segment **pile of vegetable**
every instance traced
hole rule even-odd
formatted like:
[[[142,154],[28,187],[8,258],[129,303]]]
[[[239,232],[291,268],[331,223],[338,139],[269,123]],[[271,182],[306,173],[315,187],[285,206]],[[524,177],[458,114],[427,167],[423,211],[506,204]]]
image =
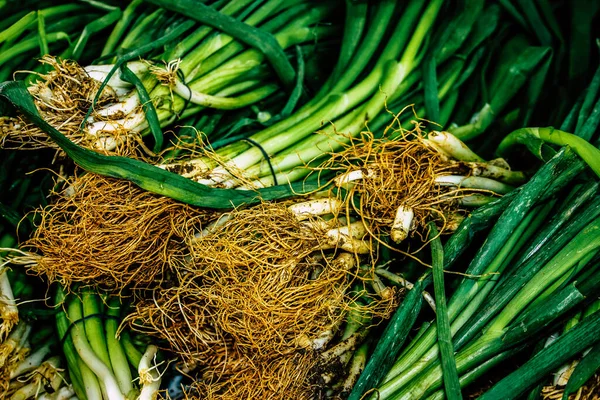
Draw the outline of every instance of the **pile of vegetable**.
[[[0,361],[2,398],[151,399],[155,398],[250,399],[296,399],[547,398],[595,398],[600,390],[600,326],[598,190],[600,171],[600,70],[594,45],[596,6],[582,1],[442,1],[260,0],[86,1],[1,3],[0,40],[0,94],[1,192]]]

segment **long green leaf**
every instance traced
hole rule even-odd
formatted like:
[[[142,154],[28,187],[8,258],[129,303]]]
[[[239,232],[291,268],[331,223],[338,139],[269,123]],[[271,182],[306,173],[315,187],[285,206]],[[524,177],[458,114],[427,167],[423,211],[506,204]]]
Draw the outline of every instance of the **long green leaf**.
[[[119,20],[116,24],[108,38],[105,43],[101,55],[105,56],[113,52],[114,48],[117,44],[120,39],[123,35],[128,26],[131,22],[136,16],[135,11],[137,7],[141,4],[143,0],[132,0],[128,5],[123,11]]]
[[[477,365],[472,369],[460,376],[460,383],[463,388],[471,384],[484,375],[493,368],[501,363],[506,361],[527,348],[527,346],[518,346],[498,354],[487,360]],[[428,400],[443,400],[446,398],[443,390],[440,390],[430,395],[428,391],[425,395]]]
[[[425,285],[425,279],[420,279],[413,287],[405,298],[403,302],[393,316],[380,338],[373,353],[348,398],[348,400],[357,400],[362,399],[364,394],[373,387],[377,387],[393,362],[397,356],[411,329],[414,324],[419,313],[422,303],[422,291]]]
[[[563,400],[566,400],[570,394],[575,393],[600,369],[600,343],[596,343],[590,350],[581,360],[575,368],[564,390],[563,396]]]
[[[146,0],[149,2],[165,8],[182,14],[192,19],[223,31],[240,41],[261,51],[269,61],[286,88],[293,88],[295,72],[281,47],[278,43],[274,36],[257,28],[250,26],[227,15],[221,13],[208,6],[193,0],[177,0],[173,1],[157,0]]]
[[[432,256],[433,278],[436,306],[436,316],[438,345],[440,350],[443,379],[446,395],[449,400],[458,399],[462,399],[461,391],[452,342],[452,334],[450,328],[450,324],[446,301],[444,278],[444,262],[443,249],[439,235],[434,223],[430,223],[429,226],[431,241],[430,243]]]
[[[154,148],[154,152],[157,153],[162,149],[163,141],[163,133],[160,126],[160,122],[154,105],[151,98],[139,77],[132,71],[128,68],[126,63],[121,66],[121,78],[125,81],[134,84],[139,99],[151,132],[155,142]]]
[[[487,129],[496,119],[499,115],[511,102],[524,85],[528,83],[532,75],[538,72],[540,63],[546,62],[552,56],[552,52],[551,48],[545,47],[536,47],[530,46],[523,49],[519,53],[515,59],[511,59],[506,70],[499,69],[492,84],[491,98],[480,110],[469,124],[463,126],[450,129],[451,132],[462,140],[469,140],[475,138]]]
[[[580,110],[577,120],[577,124],[575,129],[574,134],[581,137],[581,131],[583,127],[590,115],[593,107],[598,97],[598,93],[600,89],[600,66],[596,71],[590,84],[585,92],[585,97]]]
[[[149,164],[136,160],[118,156],[106,156],[78,146],[72,142],[40,117],[31,96],[22,82],[18,81],[0,83],[0,101],[0,114],[6,115],[11,106],[21,112],[25,117],[44,131],[82,168],[91,172],[115,178],[126,179],[146,190],[161,195],[195,206],[224,209],[255,203],[264,200],[272,200],[281,198],[290,197],[305,190],[314,190],[317,186],[298,184],[289,186],[283,185],[252,191],[242,191],[230,189],[216,189],[203,185]]]
[[[575,283],[573,283],[554,294],[544,302],[541,302],[535,306],[525,311],[515,322],[510,325],[508,330],[503,337],[503,340],[510,342],[518,342],[548,327],[550,323],[566,313],[585,299],[585,297],[578,289]]]
[[[511,147],[517,144],[524,144],[531,149],[531,143],[539,143],[541,141],[561,146],[569,146],[580,156],[595,173],[600,177],[600,150],[585,140],[579,137],[567,132],[555,129],[551,127],[545,128],[524,128],[514,131],[506,137],[499,145],[497,151],[501,155],[506,155]]]
[[[117,8],[105,15],[86,25],[80,35],[78,39],[72,47],[71,45],[70,51],[72,48],[72,58],[76,60],[80,58],[90,37],[94,34],[110,26],[118,20],[121,16],[121,10]]]
[[[484,2],[480,0],[467,0],[458,14],[449,20],[448,26],[443,29],[439,30],[436,38],[428,53],[425,57],[422,68],[423,72],[424,98],[427,117],[433,121],[437,122],[440,118],[440,105],[438,97],[438,91],[437,66],[458,50],[467,39],[484,6]],[[466,58],[469,54],[462,54]]]
[[[491,389],[482,395],[478,400],[508,400],[517,398],[553,370],[590,346],[600,341],[600,337],[597,333],[600,329],[600,310],[582,321],[550,345],[541,351],[515,371],[499,382]]]
[[[553,228],[556,227],[560,230],[545,229],[535,238],[529,248],[524,253],[526,258],[519,260],[510,275],[501,282],[488,297],[486,302],[472,318],[454,335],[455,347],[459,348],[468,343],[494,316],[498,314],[519,291],[547,262],[561,250],[592,220],[600,215],[600,199],[596,199],[574,218],[570,218],[570,213],[574,209],[567,209],[560,213],[560,218],[549,223]]]
[[[550,46],[552,43],[552,36],[544,23],[542,18],[536,7],[535,2],[530,0],[517,0],[523,10],[524,14],[528,21],[532,32],[537,36],[541,44],[545,46]]]

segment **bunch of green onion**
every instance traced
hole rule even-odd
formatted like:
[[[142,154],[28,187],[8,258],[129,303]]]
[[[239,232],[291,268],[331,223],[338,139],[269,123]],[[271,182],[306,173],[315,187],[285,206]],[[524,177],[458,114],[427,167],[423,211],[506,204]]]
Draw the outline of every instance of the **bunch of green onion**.
[[[507,127],[524,126],[535,119],[535,104],[541,99],[547,77],[554,77],[551,50],[556,35],[563,51],[565,42],[545,1],[539,2],[548,26],[534,23],[540,14],[526,2],[490,4],[477,0],[466,2],[452,16],[443,1],[413,1],[346,2],[346,18],[339,58],[327,82],[313,95],[302,90],[305,77],[303,58],[316,49],[310,44],[316,38],[333,38],[336,27],[319,25],[336,11],[337,2],[215,1],[206,6],[246,24],[244,34],[254,25],[269,36],[249,37],[192,22],[202,18],[185,2],[150,1],[163,8],[147,8],[135,0],[122,9],[96,2],[53,6],[41,11],[17,13],[0,24],[0,43],[11,57],[2,59],[0,76],[9,76],[36,45],[43,54],[53,49],[64,58],[87,59],[98,43],[90,35],[115,24],[106,42],[100,45],[102,59],[85,68],[91,76],[112,86],[119,102],[90,114],[83,127],[106,150],[119,145],[111,132],[152,133],[155,154],[165,150],[167,137],[177,146],[165,155],[160,169],[138,161],[85,152],[40,120],[31,102],[16,85],[2,85],[0,95],[49,134],[84,169],[134,181],[145,189],[199,206],[225,208],[288,196],[302,186],[281,186],[243,193],[208,188],[197,183],[251,189],[301,180],[330,153],[341,150],[368,125],[374,132],[389,124],[393,114],[412,104],[417,115],[438,122],[456,136],[440,136],[460,145],[448,148],[433,134],[427,140],[463,162],[482,163],[482,157],[461,153],[460,140],[472,140],[487,153],[499,143]],[[595,332],[599,324],[597,304],[588,300],[598,295],[598,210],[596,177],[575,181],[585,168],[573,150],[599,173],[597,150],[587,142],[594,139],[599,117],[596,96],[600,79],[599,74],[559,130],[544,128],[518,130],[499,145],[504,157],[515,143],[523,143],[545,163],[526,185],[507,192],[501,200],[483,199],[484,206],[470,213],[443,248],[433,226],[430,232],[433,272],[416,281],[369,358],[369,340],[342,354],[343,364],[352,366],[354,380],[362,364],[367,366],[355,386],[351,380],[342,384],[352,399],[361,398],[368,389],[377,388],[379,398],[460,398],[460,390],[501,362],[548,336],[548,327],[562,330],[561,338],[538,352],[525,366],[496,385],[482,398],[503,398],[524,393],[536,382],[587,349],[569,392],[597,367],[589,355],[599,354]],[[124,372],[136,367],[149,370],[155,349],[151,346],[145,356],[125,346],[114,359],[106,342],[114,344],[114,320],[85,319],[98,311],[97,297],[87,305],[72,297],[66,300],[66,313],[57,315],[74,389],[79,396],[123,398],[134,390]],[[489,233],[446,305],[443,272],[457,264],[476,233],[489,228]],[[407,347],[401,348],[422,307],[422,291],[433,281],[436,323],[425,322]],[[512,36],[500,28],[509,18],[536,36],[536,41],[522,33]],[[373,272],[384,280],[407,283],[389,267],[380,266]],[[508,170],[505,164],[495,164],[495,171],[519,185],[525,176]],[[176,137],[163,136],[162,129],[180,121],[194,127],[175,131]],[[298,69],[294,72],[283,50],[295,46]],[[562,328],[560,318],[570,317],[575,309],[582,321]],[[142,393],[154,391],[159,377],[151,373]],[[208,137],[209,156],[197,158],[194,145],[205,145]],[[83,18],[59,18],[84,8],[90,12]],[[261,37],[276,45],[272,53],[261,47]],[[412,115],[405,113],[398,118],[403,126],[411,124]],[[358,332],[350,321],[343,341]],[[217,128],[223,119],[229,121],[225,134]],[[570,146],[558,152],[547,143]],[[101,26],[94,20],[104,11]],[[241,113],[228,113],[232,108],[243,108]],[[248,122],[234,120],[251,115]],[[290,99],[281,111],[282,99]],[[242,42],[260,49],[247,49]],[[181,177],[167,171],[184,172]],[[153,61],[136,61],[141,56]]]
[[[267,56],[257,49],[249,49],[244,44],[244,35],[255,36],[254,43],[270,39],[281,50],[277,57],[285,57],[278,62],[291,69],[284,50],[307,43],[325,41],[337,31],[336,26],[324,23],[334,10],[333,2],[287,2],[279,0],[263,1],[241,1],[219,2],[196,10],[184,1],[176,2],[154,2],[161,7],[129,29],[129,33],[121,39],[119,47],[106,46],[102,53],[108,54],[125,50],[136,42],[138,31],[162,16],[169,15],[167,9],[186,14],[191,18],[187,20],[171,16],[173,27],[165,31],[166,36],[186,38],[162,51],[148,54],[153,61],[130,62],[125,65],[122,57],[117,57],[114,64],[91,65],[85,68],[91,76],[116,90],[119,102],[94,112],[103,119],[97,122],[90,119],[87,131],[89,135],[102,135],[121,130],[132,132],[153,131],[206,109],[232,110],[257,103],[281,90],[281,85],[273,79]],[[114,43],[124,32],[126,25],[141,3],[133,1],[123,13],[129,17],[114,29],[108,43]],[[194,24],[191,19],[203,21],[219,16],[218,24],[232,24],[231,33],[217,31],[209,26]],[[152,101],[156,111],[156,119],[146,118],[141,106],[147,99]],[[282,77],[284,86],[291,84],[289,74]],[[106,143],[105,149],[112,149],[116,144]],[[120,67],[120,75],[111,76]],[[305,51],[311,52],[311,47],[304,46]],[[127,54],[126,59],[133,59],[132,54]],[[134,71],[132,75],[124,68]]]
[[[470,140],[485,132],[505,111],[517,94],[527,88],[527,104],[519,104],[518,115],[510,108],[507,117],[513,125],[527,122],[539,97],[551,60],[551,47],[535,45],[520,31],[513,37],[505,34],[494,37],[504,23],[512,23],[499,5],[475,1],[451,11],[441,2],[407,2],[383,1],[372,4],[347,2],[345,28],[340,55],[331,75],[319,91],[290,116],[256,132],[245,133],[229,138],[212,134],[208,155],[197,157],[192,154],[186,158],[172,162],[166,159],[161,167],[207,185],[249,189],[296,181],[306,177],[329,153],[338,151],[367,127],[374,132],[382,132],[405,107],[412,104],[413,110],[405,111],[398,116],[404,127],[409,127],[416,116],[433,120],[463,140]],[[478,75],[490,75],[491,84],[483,99],[479,100]],[[496,57],[491,51],[497,46],[505,46],[505,50]],[[503,87],[502,82],[512,82],[508,87]],[[210,119],[201,122],[211,126]],[[474,113],[477,119],[469,122]]]
[[[100,90],[90,94],[90,110],[81,123],[81,132],[76,134],[95,140],[94,149],[112,151],[127,138],[152,133],[155,153],[161,152],[166,141],[162,128],[176,121],[184,121],[208,108],[228,110],[243,108],[275,95],[273,100],[279,101],[286,96],[282,89],[293,91],[295,73],[285,49],[296,49],[297,58],[310,57],[321,42],[327,43],[338,30],[336,23],[327,23],[334,11],[334,2],[286,1],[277,0],[261,1],[218,1],[192,6],[183,2],[155,2],[159,7],[150,7],[140,1],[133,1],[123,10],[107,5],[103,7],[111,12],[91,25],[86,25],[76,47],[67,49],[58,59],[79,59],[91,33],[114,26],[97,59],[84,69],[86,74],[102,83]],[[42,20],[47,12],[33,11],[6,29],[18,32],[8,38],[13,40],[27,34],[44,38],[41,32],[31,32],[31,23]],[[35,82],[31,90],[38,95],[41,102],[54,105],[57,113],[61,113],[61,88],[36,87]],[[108,94],[115,101],[102,107],[95,106],[97,99]],[[72,11],[65,6],[51,14],[61,16]],[[21,135],[7,127],[3,135]],[[303,81],[297,81],[295,93],[302,87]],[[48,54],[45,47],[41,54]]]
[[[121,321],[121,300],[115,296],[102,300],[95,289],[85,289],[67,296],[62,288],[58,288],[55,301],[59,311],[56,315],[56,328],[60,338],[67,364],[69,379],[77,396],[83,399],[125,399],[134,397],[141,400],[156,398],[161,384],[161,373],[157,359],[157,346],[149,344],[143,353],[137,348],[128,332],[118,332]],[[132,375],[132,369],[137,373]]]
[[[525,393],[548,374],[596,343],[599,339],[593,332],[600,322],[595,301],[598,297],[599,211],[597,174],[599,150],[584,139],[596,131],[599,121],[591,105],[597,102],[599,69],[581,104],[576,104],[561,127],[576,134],[550,129],[521,129],[506,137],[498,150],[505,155],[512,144],[524,143],[541,159],[552,156],[527,183],[512,193],[473,212],[462,224],[442,249],[439,239],[434,239],[432,247],[433,280],[436,297],[436,324],[425,323],[406,348],[400,347],[409,334],[406,327],[400,332],[399,323],[415,323],[414,313],[403,308],[420,308],[421,295],[414,289],[383,334],[374,355],[350,397],[356,399],[375,386],[380,399],[437,398],[461,398],[461,390],[504,360],[519,353],[560,324],[562,318],[582,311],[586,318],[561,335],[560,339],[543,349],[520,369],[507,376],[481,397],[485,399],[516,398]],[[456,264],[474,232],[493,226],[484,243],[473,257],[446,306],[443,273]],[[589,378],[599,366],[588,360],[576,376]],[[585,166],[584,159],[595,173],[580,182],[575,181]],[[427,274],[419,281],[421,290],[431,283],[431,275]],[[549,144],[568,145],[578,152],[580,159],[568,146],[557,152]],[[586,381],[579,377],[568,390],[573,392]],[[389,351],[390,341],[398,340],[393,351]]]

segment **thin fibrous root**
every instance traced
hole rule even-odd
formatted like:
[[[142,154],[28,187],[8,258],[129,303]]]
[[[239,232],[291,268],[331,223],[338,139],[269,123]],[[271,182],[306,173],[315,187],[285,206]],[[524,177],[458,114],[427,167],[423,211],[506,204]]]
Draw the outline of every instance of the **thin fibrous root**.
[[[474,167],[467,162],[460,162],[452,158],[430,140],[424,139],[418,126],[412,132],[390,126],[381,138],[376,138],[372,132],[366,131],[355,138],[347,137],[349,142],[342,151],[330,154],[329,159],[316,169],[314,173],[324,170],[338,171],[334,183],[336,188],[340,187],[346,190],[332,189],[331,197],[338,199],[339,209],[351,209],[368,227],[370,237],[378,239],[389,235],[392,242],[398,243],[416,236],[424,242],[426,235],[426,224],[433,220],[443,233],[448,232],[447,220],[451,218],[455,221],[456,215],[466,212],[461,209],[460,199],[480,192],[493,197],[505,193],[514,187],[484,177],[483,161],[467,149],[461,147],[462,153],[469,153],[468,160],[477,160],[480,177],[470,177]],[[448,185],[440,185],[440,177],[459,176]],[[386,136],[391,129],[400,136],[392,140]],[[480,188],[476,185],[463,185],[483,182],[492,186]],[[516,175],[510,177],[518,180]]]
[[[153,292],[153,299],[138,304],[135,312],[125,320],[135,330],[155,336],[169,343],[169,348],[180,354],[187,370],[201,371],[194,388],[189,394],[190,398],[228,399],[241,398],[313,398],[315,387],[312,380],[321,350],[325,351],[336,336],[355,298],[366,293],[349,290],[357,285],[365,287],[369,278],[358,277],[359,254],[340,251],[341,244],[336,243],[337,249],[324,250],[324,244],[331,243],[334,228],[338,236],[345,230],[349,237],[358,229],[364,236],[365,228],[337,220],[334,224],[318,224],[319,218],[300,221],[290,209],[293,200],[278,203],[262,204],[245,209],[234,210],[200,234],[188,234],[189,257],[177,269],[177,284]],[[375,321],[389,316],[397,304],[398,296],[383,298],[374,295],[363,308]],[[265,386],[265,376],[278,375]],[[263,383],[253,383],[261,376]],[[279,371],[286,371],[280,378]]]
[[[131,182],[92,174],[86,174],[72,179],[66,189],[54,194],[55,200],[52,204],[37,211],[40,218],[39,225],[32,236],[20,247],[30,255],[18,255],[11,258],[12,263],[28,265],[33,273],[46,275],[50,281],[59,281],[66,285],[76,282],[99,285],[120,290],[126,287],[146,287],[156,280],[164,280],[164,275],[186,251],[185,239],[189,229],[201,230],[203,224],[211,213],[143,190]]]
[[[93,111],[90,119],[84,121],[96,95],[101,83],[92,77],[73,60],[60,60],[50,56],[44,56],[40,62],[53,68],[47,74],[41,74],[36,82],[27,87],[42,118],[72,141],[87,148],[110,154],[125,155],[131,157],[143,157],[143,151],[138,145],[140,138],[134,131],[128,131],[125,127],[114,130],[109,135],[114,139],[109,142],[116,144],[111,148],[99,148],[98,137],[102,133],[90,134],[87,129],[90,122],[105,121],[109,119],[129,119],[128,115],[120,113],[106,117]],[[42,130],[19,114],[15,117],[0,117],[0,146],[4,148],[24,148],[28,149],[47,148],[60,149],[56,143]],[[117,95],[111,87],[107,85],[94,105],[94,111],[119,102]]]

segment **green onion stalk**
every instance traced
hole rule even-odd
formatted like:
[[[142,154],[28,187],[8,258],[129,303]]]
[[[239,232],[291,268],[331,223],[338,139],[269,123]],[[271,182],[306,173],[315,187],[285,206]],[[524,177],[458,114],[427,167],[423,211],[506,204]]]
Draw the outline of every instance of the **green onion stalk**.
[[[568,382],[579,360],[571,360],[573,361],[561,365],[559,369],[555,371],[554,376],[552,383],[553,386],[559,386],[564,387]],[[559,334],[564,334],[567,332],[578,323],[580,322],[582,316],[582,312],[577,312],[565,323],[561,333]],[[550,336],[548,340],[546,347],[556,340],[558,335],[554,336]]]
[[[355,24],[364,30],[362,38],[346,46],[330,78],[313,98],[290,116],[248,137],[249,141],[240,141],[220,148],[215,151],[216,158],[225,160],[222,165],[212,168],[215,163],[205,159],[189,161],[195,170],[183,175],[204,183],[221,185],[227,187],[238,186],[237,174],[247,180],[259,179],[250,186],[269,186],[273,184],[298,179],[308,172],[301,167],[286,179],[286,172],[322,156],[328,152],[339,150],[364,128],[367,117],[375,116],[384,109],[386,101],[418,66],[426,47],[426,38],[432,29],[442,6],[442,1],[420,2],[414,1],[404,4],[389,0],[369,5],[369,13],[353,12],[356,6],[348,2],[346,24]],[[324,121],[331,121],[328,127],[321,127]],[[344,136],[336,135],[336,131],[348,133]],[[356,34],[347,29],[346,34]],[[167,169],[175,167],[164,165]],[[322,128],[318,135],[314,133]]]
[[[575,393],[587,382],[588,382],[600,367],[598,364],[598,359],[600,351],[600,344],[595,344],[584,352],[580,358],[572,361],[572,368],[563,392],[563,399],[567,398],[570,394]],[[591,304],[586,307],[583,311],[578,314],[578,322],[592,315],[592,314],[600,309],[600,301],[596,300]]]
[[[496,31],[501,10],[495,5],[484,7],[483,2],[475,1],[459,10],[453,19],[436,16],[442,5],[435,2],[396,5],[390,1],[371,6],[347,3],[346,27],[357,26],[355,30],[345,30],[340,58],[323,89],[292,115],[232,144],[218,138],[209,146],[215,153],[209,156],[163,164],[162,167],[204,184],[247,189],[295,181],[306,177],[329,153],[343,150],[366,127],[378,135],[395,122],[388,110],[400,111],[408,104],[415,104],[413,112],[422,117],[435,116],[442,126],[448,124],[457,105],[459,88],[477,78],[475,72],[487,55],[487,48],[481,45]],[[547,49],[536,53],[537,61],[509,70],[514,74],[525,77],[535,72],[540,59],[546,61]],[[505,75],[515,86],[505,91],[498,90],[502,104],[506,104],[525,83],[526,79],[515,80]],[[426,107],[423,102],[421,80],[433,74],[437,85],[425,86]],[[406,111],[400,116],[402,128],[409,129],[414,119],[411,112]],[[453,24],[455,20],[464,24],[463,29],[444,34],[445,25]],[[431,96],[436,98],[440,112],[431,112]],[[498,165],[499,174],[511,174],[507,164]],[[518,172],[513,183],[524,182],[524,176]],[[404,134],[399,130],[389,137],[394,140]],[[502,110],[500,103],[494,103],[494,114]],[[395,6],[396,20],[388,18]],[[423,40],[433,34],[433,43]],[[484,162],[479,156],[470,162]],[[524,45],[523,52],[535,50]],[[507,59],[506,64],[514,63],[514,59]],[[495,169],[488,163],[485,168]],[[373,14],[372,20],[364,19]],[[360,80],[361,73],[367,77]],[[355,61],[348,65],[349,58]]]
[[[544,291],[561,280],[561,276],[570,274],[580,260],[584,259],[586,254],[593,254],[598,248],[598,243],[590,239],[596,231],[596,219],[588,220],[587,225],[583,222],[584,229],[580,235],[577,229],[566,239],[567,245],[563,248],[552,243],[539,248],[539,255],[533,255],[529,265],[539,265],[538,272],[523,287],[513,282],[502,284],[496,283],[498,274],[519,277],[518,268],[527,268],[527,262],[517,263],[516,271],[507,270],[525,244],[544,223],[545,218],[551,210],[550,206],[538,205],[517,225],[517,229],[513,230],[495,258],[475,281],[471,278],[465,281],[456,291],[448,304],[448,312],[454,347],[458,352],[456,356],[456,367],[460,375],[464,374],[476,365],[493,356],[509,349],[504,343],[507,332],[522,327],[522,340],[535,332],[534,325],[526,325],[522,320],[515,322],[516,317],[531,304],[535,305],[534,301],[550,301],[560,286],[551,291]],[[445,369],[440,368],[434,328],[429,328],[404,352],[398,358],[378,387],[378,394],[384,398],[410,398],[421,397],[439,389]],[[488,318],[481,333],[468,341],[469,336],[464,336],[464,330],[478,324],[477,310],[488,300],[505,292],[507,287],[522,288],[491,322]],[[539,308],[547,307],[549,303],[540,303]],[[585,216],[589,209],[579,211]],[[490,251],[487,245],[481,251]],[[476,269],[472,262],[470,270]],[[535,323],[535,319],[525,322]],[[549,260],[552,254],[557,254]],[[568,280],[562,284],[568,284]]]
[[[580,186],[570,183],[583,169],[585,164],[595,171],[592,154],[598,155],[598,149],[580,140],[578,136],[560,132],[553,136],[553,129],[525,129],[508,136],[505,143],[538,143],[530,146],[540,158],[540,148],[549,144],[564,145],[568,141],[575,144],[558,151],[547,149],[544,155],[556,153],[533,177],[529,182],[502,199],[488,205],[480,211],[504,201],[510,202],[489,234],[487,240],[472,260],[464,278],[450,299],[447,308],[457,373],[441,366],[435,328],[430,325],[398,356],[385,375],[369,381],[370,387],[376,387],[379,398],[412,398],[430,395],[440,389],[446,374],[464,376],[518,343],[525,343],[542,328],[553,323],[587,297],[594,295],[598,276],[597,254],[599,249],[598,233],[599,203],[597,199],[598,184],[592,179]],[[472,223],[469,216],[445,245],[445,251],[451,255],[444,268],[449,267],[456,258],[456,244],[461,242],[462,228]],[[581,108],[581,117],[597,125],[593,115]],[[557,192],[552,188],[559,180],[563,193],[558,199],[552,197]],[[508,145],[501,144],[499,150],[509,149]],[[535,381],[523,383],[524,387]]]
[[[59,310],[56,316],[56,324],[69,374],[69,381],[78,397],[84,399],[127,399],[136,397],[144,393],[145,398],[153,398],[159,390],[156,382],[160,383],[160,375],[156,369],[152,370],[150,382],[145,378],[152,358],[137,356],[133,358],[127,354],[138,354],[139,350],[126,344],[117,335],[121,317],[121,304],[118,298],[110,297],[103,302],[100,296],[94,289],[86,288],[76,293],[66,295],[62,288],[58,288],[55,300]],[[141,388],[135,383],[137,379],[131,372],[138,369],[145,375],[139,375]]]
[[[11,16],[3,19],[0,29],[0,48],[2,52],[0,59],[0,81],[12,78],[16,71],[22,73],[14,75],[17,79],[23,77],[29,71],[44,72],[44,66],[40,65],[36,60],[50,53],[57,54],[75,59],[81,58],[91,60],[96,44],[99,39],[95,34],[98,30],[113,23],[120,13],[119,8],[113,7],[112,14],[85,3],[31,2],[12,12],[8,10],[2,14]]]
[[[6,290],[11,285],[10,281],[7,286],[3,287],[3,297],[9,307],[14,307],[19,322],[3,319],[2,326],[6,331],[1,339],[0,346],[0,394],[3,398],[20,399],[32,398],[38,395],[53,393],[60,389],[69,389],[69,385],[64,380],[61,373],[61,359],[56,350],[56,340],[51,326],[43,325],[47,320],[43,317],[46,310],[36,309],[32,310],[26,306],[17,307],[11,304],[9,295]],[[24,290],[19,290],[20,283],[11,278],[17,298],[30,297]],[[41,313],[36,324],[31,321],[32,314],[36,312]],[[31,283],[25,282],[24,284],[30,287]],[[7,275],[5,270],[2,275]]]
[[[26,219],[22,216],[31,206],[42,201],[45,185],[35,178],[26,175],[26,171],[34,165],[41,165],[42,158],[35,156],[28,159],[17,157],[15,153],[4,152],[2,162],[4,172],[0,180],[0,185],[5,189],[0,199],[1,220],[0,255],[1,259],[0,292],[2,299],[0,310],[2,319],[0,326],[2,333],[0,337],[0,398],[26,398],[49,393],[61,389],[69,389],[61,374],[61,360],[56,358],[58,354],[54,331],[48,317],[52,312],[43,307],[37,294],[45,292],[43,287],[40,293],[38,286],[41,282],[29,276],[23,268],[10,263],[9,259],[20,251],[14,248],[17,242],[17,235],[28,235],[30,228],[31,214]]]
[[[600,314],[597,309],[580,322],[530,359],[520,368],[503,379],[480,397],[484,399],[493,399],[506,398],[500,393],[505,393],[510,386],[515,393],[507,398],[515,398],[530,388],[533,384],[541,381],[543,377],[565,362],[582,353],[586,354],[581,362],[581,366],[576,368],[569,380],[573,384],[565,388],[562,399],[568,398],[568,394],[583,390],[583,386],[588,379],[593,376],[598,367],[597,353],[598,341],[591,333],[598,328]]]
[[[270,81],[265,56],[258,50],[248,49],[232,37],[222,32],[213,32],[204,25],[190,32],[188,37],[177,48],[155,57],[165,64],[156,65],[141,61],[127,64],[141,81],[150,98],[156,103],[156,112],[160,126],[166,126],[178,118],[194,114],[205,108],[223,109],[228,110],[244,107],[262,100],[276,92],[280,87],[275,81]],[[273,36],[282,50],[309,41],[322,40],[335,32],[335,27],[319,26],[332,10],[330,3],[320,3],[311,8],[309,4],[295,4],[275,0],[271,0],[242,18],[245,25],[252,27],[256,26]],[[115,77],[109,81],[109,86],[128,92],[119,98],[119,102],[97,111],[103,120],[89,124],[88,131],[91,135],[119,130],[138,132],[148,129],[148,124],[140,106],[142,99],[132,84]],[[229,2],[219,11],[223,16],[236,15],[251,7],[253,2]],[[86,72],[99,81],[103,81],[113,68],[113,65],[94,65],[86,68]],[[106,149],[117,145],[107,144]]]

